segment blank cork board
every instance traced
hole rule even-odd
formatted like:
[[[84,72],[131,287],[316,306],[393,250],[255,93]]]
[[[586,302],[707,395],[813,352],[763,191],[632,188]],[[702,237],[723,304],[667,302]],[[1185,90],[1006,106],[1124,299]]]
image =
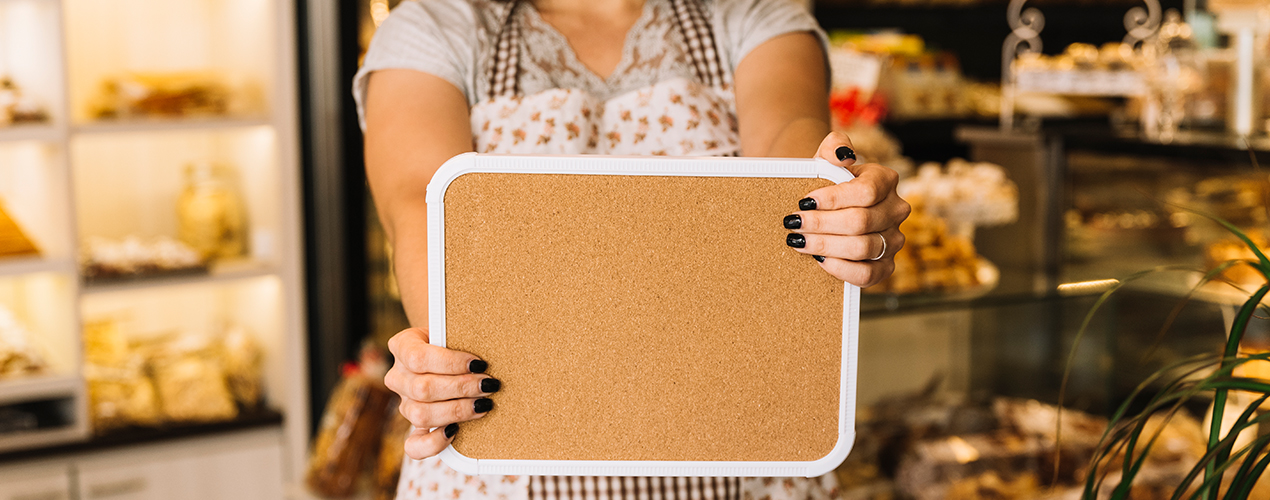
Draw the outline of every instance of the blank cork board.
[[[858,290],[826,274],[812,258],[787,247],[781,221],[807,193],[831,183],[846,170],[808,161],[463,155],[444,166],[429,187],[430,232],[430,327],[434,343],[475,354],[490,363],[488,373],[504,383],[488,416],[465,424],[442,459],[466,473],[625,475],[734,475],[799,476],[832,470],[848,452],[854,424],[844,410],[854,410],[854,339]]]

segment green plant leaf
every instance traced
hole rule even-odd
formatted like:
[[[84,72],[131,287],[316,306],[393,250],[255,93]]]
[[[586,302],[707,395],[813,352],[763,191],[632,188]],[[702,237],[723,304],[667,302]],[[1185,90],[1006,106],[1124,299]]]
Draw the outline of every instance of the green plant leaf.
[[[1226,344],[1222,364],[1223,368],[1228,365],[1227,359],[1237,358],[1239,345],[1251,317],[1262,300],[1270,289],[1270,283],[1263,285],[1242,305],[1233,322]],[[1227,396],[1226,388],[1217,388],[1214,397],[1214,401],[1208,447],[1211,451],[1217,443],[1221,432],[1221,427]],[[1215,467],[1211,462],[1206,469],[1205,478],[1207,479],[1214,473]],[[1225,461],[1228,456],[1228,452],[1218,452],[1218,462]],[[1209,500],[1217,500],[1218,492],[1214,488],[1208,495]]]
[[[1257,439],[1250,447],[1247,457],[1236,472],[1224,500],[1234,500],[1246,497],[1246,493],[1241,496],[1239,492],[1243,490],[1243,485],[1250,482],[1248,476],[1254,465],[1256,459],[1270,442],[1270,439]],[[1270,394],[1266,394],[1251,403],[1241,416],[1241,421],[1245,422],[1270,396]],[[1251,483],[1256,483],[1254,479]]]

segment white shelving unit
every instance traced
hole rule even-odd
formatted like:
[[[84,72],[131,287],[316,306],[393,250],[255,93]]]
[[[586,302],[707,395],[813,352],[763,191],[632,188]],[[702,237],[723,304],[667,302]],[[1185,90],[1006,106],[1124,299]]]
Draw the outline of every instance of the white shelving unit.
[[[211,325],[233,323],[253,333],[265,353],[264,368],[266,406],[285,415],[280,427],[239,431],[277,436],[277,459],[260,462],[255,466],[275,466],[282,484],[268,486],[268,491],[299,491],[308,441],[308,404],[304,310],[294,5],[292,0],[0,0],[0,71],[45,105],[51,119],[45,124],[0,126],[0,201],[42,250],[38,257],[0,258],[0,306],[12,310],[35,334],[40,348],[50,358],[52,374],[34,378],[0,379],[0,406],[45,401],[63,405],[69,421],[56,429],[0,435],[0,453],[91,442],[81,335],[83,323],[102,317],[123,316],[138,333],[176,330],[216,332]],[[235,187],[245,207],[249,226],[249,253],[241,259],[214,263],[209,273],[107,283],[82,283],[76,264],[79,247],[87,237],[177,236],[176,202],[184,185],[183,168],[193,161],[233,166]],[[168,74],[177,72],[213,74],[232,91],[226,116],[100,121],[89,110],[103,79],[130,74]],[[44,470],[72,470],[87,456],[72,451],[65,458],[41,459]],[[15,468],[22,464],[0,461],[0,480]],[[117,453],[145,454],[148,444],[131,451],[125,443]]]

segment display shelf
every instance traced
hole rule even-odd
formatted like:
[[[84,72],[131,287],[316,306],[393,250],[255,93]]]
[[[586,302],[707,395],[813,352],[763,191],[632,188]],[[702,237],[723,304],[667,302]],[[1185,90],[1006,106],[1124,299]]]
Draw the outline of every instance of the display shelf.
[[[0,0],[0,78],[8,77],[18,87],[22,95],[32,100],[47,117],[47,125],[55,124],[63,120],[65,108],[64,102],[65,90],[62,61],[61,18],[59,2],[46,0]],[[0,139],[5,139],[4,129],[0,127]],[[38,129],[41,124],[37,122],[29,125]]]
[[[262,374],[265,403],[285,410],[291,377],[284,354],[288,341],[283,280],[276,276],[225,278],[211,282],[185,281],[162,286],[129,287],[123,286],[94,290],[83,295],[81,301],[81,314],[86,324],[106,321],[115,323],[125,339],[132,340],[150,339],[172,335],[178,336],[193,335],[216,341],[231,327],[242,327],[255,339],[263,354]]]
[[[1115,130],[1104,125],[1100,127],[1069,128],[1063,127],[1051,129],[1052,134],[1062,136],[1066,149],[1073,150],[1128,155],[1164,157],[1180,160],[1200,160],[1196,162],[1178,162],[1177,165],[1192,168],[1201,168],[1205,165],[1225,162],[1251,167],[1250,150],[1263,165],[1270,165],[1270,137],[1261,136],[1248,138],[1225,132],[1195,130],[1178,132],[1169,142],[1154,141],[1146,138],[1136,131]]]
[[[0,379],[0,405],[17,401],[23,401],[41,398],[63,397],[72,397],[82,389],[83,383],[79,376],[67,375],[48,375],[17,378]]]
[[[133,290],[140,290],[173,286],[200,285],[218,285],[243,280],[278,275],[278,269],[268,264],[249,261],[235,261],[233,262],[214,263],[206,273],[175,274],[150,277],[142,276],[136,278],[85,282],[83,291],[85,295],[99,294]]]
[[[25,333],[26,340],[46,365],[42,372],[26,376],[17,376],[0,379],[0,407],[6,408],[9,418],[29,419],[22,425],[34,427],[0,433],[0,452],[24,447],[58,443],[82,438],[87,431],[84,381],[79,377],[80,345],[74,303],[75,289],[73,275],[64,273],[40,273],[0,278],[0,306],[9,311]]]
[[[64,155],[55,144],[31,141],[0,143],[0,204],[16,222],[21,230],[38,249],[40,257],[52,260],[69,260],[73,254],[71,249],[70,216],[66,173],[64,169]],[[7,261],[0,257],[0,265]]]
[[[228,421],[200,423],[170,424],[158,427],[130,427],[91,437],[78,442],[29,450],[0,453],[0,464],[4,464],[68,454],[102,451],[151,444],[170,442],[184,439],[213,436],[241,431],[281,426],[285,420],[283,414],[275,409],[263,408],[258,410],[240,413],[239,417]]]
[[[58,142],[64,139],[64,133],[62,129],[53,125],[41,124],[25,125],[15,125],[0,127],[0,143],[32,141],[47,142]]]
[[[98,120],[75,125],[70,129],[77,134],[101,134],[151,132],[187,131],[219,131],[267,126],[272,123],[266,118],[234,117],[212,117],[208,118],[159,119],[115,120]]]
[[[75,265],[70,260],[59,260],[36,257],[9,257],[0,259],[0,278],[45,273],[58,273],[71,274],[75,272]]]
[[[300,484],[309,434],[307,419],[283,420],[282,414],[308,415],[303,299],[296,82],[295,4],[287,0],[0,0],[0,71],[48,106],[48,122],[0,127],[0,199],[41,251],[38,257],[0,258],[0,304],[16,313],[37,336],[53,367],[52,376],[0,382],[0,398],[72,386],[68,399],[49,402],[65,409],[68,427],[0,437],[0,461],[65,450],[117,447],[190,436],[207,436],[256,427],[281,427],[285,452],[279,466],[287,483]],[[230,324],[248,330],[261,346],[267,410],[217,424],[138,429],[88,439],[88,408],[83,378],[82,319],[96,320],[112,315],[138,335],[183,331],[216,335]],[[124,281],[80,282],[78,254],[90,238],[179,237],[178,201],[187,185],[186,166],[197,163],[226,169],[248,227],[243,255],[215,258],[206,273],[141,277]],[[100,101],[102,86],[106,81],[135,85]]]
[[[237,200],[232,203],[245,211],[247,259],[266,265],[277,262],[282,228],[282,209],[278,195],[280,184],[277,134],[270,126],[250,126],[210,130],[137,131],[114,134],[75,135],[71,148],[78,229],[81,241],[98,236],[118,241],[131,236],[143,238],[162,236],[177,238],[179,234],[178,202],[188,184],[187,169],[190,165],[209,164],[224,171],[224,184]]]
[[[121,110],[120,102],[101,99],[103,82],[114,79],[139,77],[155,80],[147,84],[154,88],[166,86],[176,97],[159,107],[184,99],[189,106],[201,107],[194,111],[169,110],[153,112],[166,115],[187,113],[232,117],[269,115],[278,59],[276,33],[275,3],[255,0],[177,0],[169,2],[142,0],[66,0],[65,8],[71,115],[74,124],[92,122],[102,108]],[[214,85],[228,96],[222,104],[197,104]]]
[[[40,273],[0,278],[0,307],[6,308],[33,338],[28,339],[48,364],[51,374],[72,375],[79,373],[79,349],[77,316],[72,312],[76,290],[71,275],[60,273]]]

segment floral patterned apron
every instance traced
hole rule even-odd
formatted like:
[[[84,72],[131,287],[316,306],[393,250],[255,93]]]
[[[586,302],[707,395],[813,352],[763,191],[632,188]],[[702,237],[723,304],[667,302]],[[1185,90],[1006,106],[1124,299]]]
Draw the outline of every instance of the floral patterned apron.
[[[576,89],[554,89],[526,96],[519,92],[519,28],[516,22],[516,6],[510,9],[494,50],[485,99],[471,108],[471,122],[476,151],[483,153],[652,155],[687,156],[733,156],[739,154],[740,145],[736,119],[732,104],[734,98],[708,23],[698,1],[672,0],[676,23],[687,42],[687,54],[696,79],[674,78],[602,101]]]

